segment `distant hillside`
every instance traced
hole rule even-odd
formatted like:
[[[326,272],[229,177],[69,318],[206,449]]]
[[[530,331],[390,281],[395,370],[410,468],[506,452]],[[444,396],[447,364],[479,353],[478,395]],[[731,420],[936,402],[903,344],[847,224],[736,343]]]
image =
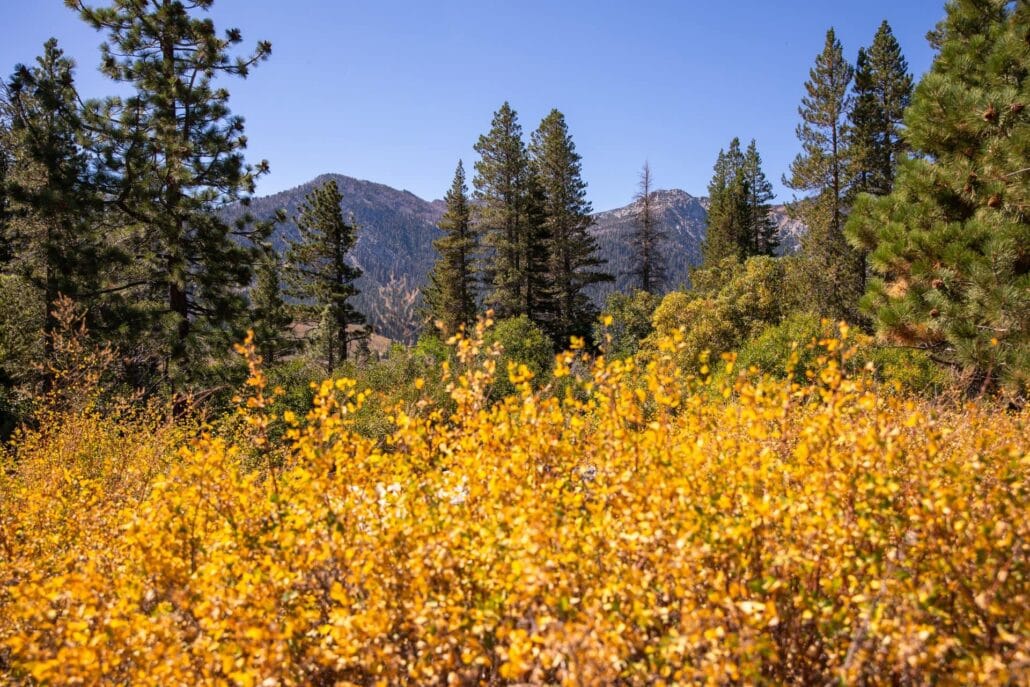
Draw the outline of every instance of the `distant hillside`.
[[[292,189],[252,200],[250,212],[259,219],[271,218],[279,208],[285,210],[288,221],[278,226],[273,236],[273,244],[282,251],[288,240],[295,240],[298,235],[294,220],[306,195],[330,179],[335,180],[343,197],[342,207],[345,217],[353,217],[359,227],[357,244],[351,254],[351,262],[365,273],[357,283],[361,293],[356,299],[356,307],[367,316],[376,332],[393,340],[410,341],[417,335],[417,309],[420,304],[418,295],[437,256],[431,242],[441,234],[436,226],[444,211],[443,201],[428,202],[407,191],[401,191],[385,185],[337,174],[325,174]]]
[[[797,252],[800,248],[801,239],[806,230],[805,226],[800,220],[789,218],[787,207],[783,205],[778,205],[773,207],[770,214],[776,222],[778,229],[778,235],[780,243],[778,253],[785,255]]]
[[[704,199],[692,196],[684,191],[674,189],[654,191],[653,198],[658,220],[667,236],[664,253],[666,264],[666,288],[671,290],[689,284],[689,270],[701,262],[701,246],[704,239],[707,219]],[[639,202],[624,207],[594,214],[595,222],[592,230],[598,241],[600,252],[608,262],[607,268],[616,278],[616,282],[601,285],[595,295],[601,299],[608,293],[615,290],[627,290],[633,288],[633,280],[630,275],[633,253],[629,240],[632,235],[639,210]]]
[[[353,216],[359,227],[358,240],[350,260],[365,272],[358,285],[361,292],[356,305],[369,319],[377,333],[394,340],[411,342],[418,333],[417,311],[421,304],[420,291],[436,258],[431,242],[441,234],[436,226],[445,209],[443,200],[426,201],[407,191],[338,174],[320,176],[298,187],[252,200],[250,211],[259,219],[271,218],[278,209],[285,210],[288,220],[277,228],[272,241],[281,251],[289,240],[297,237],[297,228],[293,221],[306,194],[329,179],[334,179],[342,192],[344,216]],[[658,216],[666,233],[667,290],[689,285],[689,270],[699,264],[707,220],[707,199],[674,189],[655,191]],[[634,203],[624,207],[597,213],[592,231],[597,238],[600,252],[617,281],[597,287],[593,295],[600,302],[610,291],[630,289],[633,285],[629,272],[632,254],[629,243],[638,206]],[[804,227],[798,221],[789,219],[783,206],[777,206],[772,212],[781,232],[782,247],[786,253],[795,250]]]

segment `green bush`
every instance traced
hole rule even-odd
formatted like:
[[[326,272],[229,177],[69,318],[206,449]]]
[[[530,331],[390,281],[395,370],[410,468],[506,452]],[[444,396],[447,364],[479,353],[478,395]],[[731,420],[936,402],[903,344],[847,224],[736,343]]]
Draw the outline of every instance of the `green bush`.
[[[270,388],[280,387],[284,393],[275,399],[274,410],[279,416],[288,409],[299,416],[303,416],[311,409],[314,392],[312,385],[321,382],[325,373],[316,365],[301,356],[282,361],[270,367],[266,372]]]
[[[43,342],[41,334],[43,323],[42,299],[39,290],[20,277],[0,274],[0,441],[6,439],[17,425],[27,417],[31,406],[32,387],[37,375],[35,363],[42,358]]]
[[[916,349],[871,344],[859,348],[854,359],[855,364],[864,367],[868,364],[872,364],[874,377],[884,383],[906,391],[913,392],[926,396],[935,396],[954,386],[954,380],[946,369],[932,360],[926,351]]]
[[[818,341],[838,334],[836,326],[811,313],[794,313],[785,318],[781,323],[769,326],[741,347],[737,361],[738,369],[745,370],[753,367],[766,374],[782,377],[792,368],[795,379],[802,380],[806,371],[816,366],[816,358],[826,353]],[[857,334],[849,341],[855,352],[847,361],[847,368],[853,374],[860,374],[870,370],[876,380],[899,389],[924,395],[938,395],[950,386],[952,381],[947,371],[933,361],[925,351],[880,345],[869,335]]]
[[[784,314],[782,302],[785,272],[782,259],[758,256],[741,263],[731,260],[724,261],[719,267],[694,272],[703,288],[686,292],[673,292],[665,296],[652,317],[653,332],[645,342],[645,347],[653,348],[658,341],[679,329],[683,330],[683,345],[680,356],[681,364],[687,369],[695,368],[703,351],[709,351],[713,354],[736,350],[746,341],[770,325],[779,323]]]
[[[829,325],[824,326],[818,316],[808,313],[795,313],[788,316],[780,323],[767,326],[755,337],[744,343],[740,350],[737,361],[737,368],[744,370],[754,367],[763,373],[781,377],[786,375],[789,368],[793,367],[795,376],[800,378],[813,363],[818,354],[817,347],[813,344],[819,339],[829,334]]]
[[[487,345],[500,344],[502,352],[497,364],[497,373],[492,394],[492,398],[501,398],[516,392],[507,375],[508,363],[523,364],[533,373],[534,386],[538,387],[550,379],[555,355],[552,342],[543,330],[524,315],[499,321],[486,332],[484,343]]]
[[[414,349],[414,354],[419,357],[433,360],[439,363],[453,358],[453,353],[452,349],[441,337],[434,333],[423,333],[416,342]]]
[[[652,331],[652,316],[661,301],[660,297],[638,289],[632,294],[616,292],[609,295],[602,311],[601,322],[594,327],[594,344],[607,355],[611,357],[621,358],[630,356],[637,352],[641,343]],[[603,324],[605,317],[611,317],[610,324]]]
[[[412,405],[421,394],[413,382],[431,373],[432,366],[421,356],[402,344],[395,343],[390,346],[385,356],[379,359],[369,359],[359,363],[351,362],[341,367],[338,376],[354,378],[357,391],[372,390],[371,395],[353,417],[355,431],[366,437],[383,439],[393,430],[389,417],[396,405]]]

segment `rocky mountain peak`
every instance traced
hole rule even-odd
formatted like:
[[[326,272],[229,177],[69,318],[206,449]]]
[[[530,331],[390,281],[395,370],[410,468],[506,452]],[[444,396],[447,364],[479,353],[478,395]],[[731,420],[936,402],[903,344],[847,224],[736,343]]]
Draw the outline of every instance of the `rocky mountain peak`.
[[[285,210],[288,220],[276,228],[272,243],[281,249],[298,234],[293,220],[306,194],[329,179],[335,180],[343,197],[342,207],[346,216],[352,216],[358,225],[358,241],[349,259],[364,272],[357,285],[361,292],[354,303],[368,318],[377,332],[394,340],[411,341],[418,331],[419,293],[437,256],[431,243],[441,234],[436,226],[446,209],[443,200],[426,201],[412,193],[374,182],[336,174],[324,174],[301,186],[252,200],[249,210],[257,219],[269,219],[279,209]],[[689,285],[689,270],[700,264],[707,219],[707,198],[694,196],[680,189],[663,189],[652,192],[657,217],[666,235],[667,290]],[[596,213],[591,231],[595,235],[601,256],[616,279],[614,283],[601,285],[591,295],[600,302],[611,290],[630,290],[634,285],[630,271],[633,252],[630,244],[640,204],[633,202],[626,206]],[[783,247],[788,252],[795,250],[804,227],[788,216],[782,205],[772,211],[781,229]]]

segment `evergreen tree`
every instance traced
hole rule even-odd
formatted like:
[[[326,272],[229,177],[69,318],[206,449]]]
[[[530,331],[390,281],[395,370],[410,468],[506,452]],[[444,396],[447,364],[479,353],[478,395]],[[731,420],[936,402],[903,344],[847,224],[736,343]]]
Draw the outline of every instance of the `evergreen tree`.
[[[563,115],[555,108],[544,118],[539,127],[532,135],[530,149],[533,170],[541,191],[546,232],[550,240],[549,269],[555,302],[554,319],[549,329],[556,342],[563,345],[572,336],[587,337],[597,316],[597,311],[586,291],[590,285],[612,280],[612,276],[599,269],[605,262],[598,257],[596,240],[588,231],[592,224],[591,205],[586,198],[586,185],[581,176],[581,158],[576,150]]]
[[[217,76],[247,77],[250,68],[270,54],[270,44],[261,41],[252,54],[236,57],[230,53],[243,40],[235,28],[219,36],[212,21],[199,13],[210,9],[214,0],[152,0],[113,0],[108,7],[91,7],[81,0],[67,0],[86,22],[109,35],[101,48],[103,73],[132,90],[129,96],[91,105],[87,122],[100,152],[107,161],[112,200],[138,233],[132,239],[141,284],[134,294],[142,309],[145,338],[155,343],[168,380],[177,386],[193,384],[207,367],[229,350],[229,341],[241,333],[232,329],[246,309],[242,289],[249,284],[256,251],[246,239],[255,237],[241,226],[231,228],[216,214],[218,209],[253,193],[255,176],[267,169],[264,162],[256,170],[244,163],[243,119],[230,114],[227,91],[214,85]]]
[[[476,226],[486,252],[482,272],[487,291],[485,301],[502,318],[525,315],[538,324],[548,319],[551,311],[551,295],[547,285],[548,263],[548,239],[541,206],[542,192],[529,164],[529,158],[516,113],[506,101],[494,115],[489,133],[480,137],[474,148],[481,158],[475,165]]]
[[[902,118],[911,98],[913,83],[906,61],[888,23],[884,21],[877,30],[871,48],[859,50],[855,74],[853,107],[849,119],[851,160],[853,167],[854,185],[852,191],[856,194],[862,192],[884,195],[891,191],[898,159],[904,148],[901,132]]]
[[[882,176],[886,182],[882,186],[882,193],[888,193],[892,190],[898,162],[905,149],[902,129],[905,112],[909,106],[913,91],[913,79],[899,45],[888,23],[884,21],[878,29],[869,52],[869,58],[875,93],[878,97],[883,127],[881,144],[884,150]]]
[[[777,234],[777,225],[770,215],[771,203],[774,197],[772,186],[762,169],[761,157],[757,149],[756,141],[752,139],[744,155],[740,173],[746,197],[745,202],[746,211],[743,235],[745,240],[741,242],[741,248],[746,256],[773,255],[779,244]]]
[[[861,276],[864,270],[859,257],[849,246],[843,237],[849,170],[846,119],[850,106],[849,88],[855,71],[844,59],[841,45],[832,28],[827,32],[824,48],[811,71],[805,86],[806,93],[798,110],[802,120],[796,131],[803,150],[791,164],[789,177],[784,177],[784,184],[795,190],[809,192],[808,196],[792,203],[791,210],[809,228],[802,242],[802,251],[807,269],[807,279],[811,288],[810,301],[820,314],[836,318],[853,318],[861,287]]]
[[[289,246],[287,254],[287,280],[289,295],[302,301],[300,310],[312,318],[318,315],[321,319],[318,330],[319,354],[327,372],[332,373],[339,364],[347,360],[351,344],[366,338],[365,317],[354,308],[351,300],[359,293],[354,283],[362,274],[361,270],[347,262],[347,255],[356,243],[357,226],[344,220],[341,207],[342,197],[335,181],[330,179],[307,195],[295,220],[300,237]]]
[[[665,259],[662,253],[663,243],[666,237],[655,204],[653,181],[649,163],[645,161],[640,175],[639,188],[634,200],[637,206],[636,229],[630,241],[634,254],[632,274],[639,279],[640,289],[647,293],[655,294],[662,288],[665,278]]]
[[[49,361],[52,351],[52,335],[56,327],[55,311],[59,299],[65,296],[84,308],[100,293],[101,271],[108,255],[96,224],[100,202],[94,185],[91,160],[79,142],[82,127],[72,65],[52,38],[34,67],[19,65],[6,87],[9,122],[5,137],[13,162],[5,181],[5,195],[9,196],[11,215],[5,223],[4,239],[9,257],[8,271],[18,275],[38,290],[43,318],[44,355]]]
[[[881,137],[886,125],[886,119],[877,99],[871,65],[865,48],[861,48],[858,53],[855,72],[853,101],[849,119],[849,147],[852,169],[852,185],[850,190],[852,194],[866,193],[885,194],[888,181],[883,173],[890,156],[882,144]]]
[[[557,318],[556,291],[552,277],[551,264],[553,241],[545,207],[545,192],[540,178],[531,164],[529,170],[526,199],[526,217],[525,230],[522,236],[522,252],[525,256],[526,313],[532,322],[546,331],[553,332]]]
[[[281,263],[279,255],[271,248],[263,253],[255,271],[255,278],[250,290],[251,327],[253,331],[257,349],[265,364],[272,365],[291,351],[293,342],[288,330],[293,321],[290,310],[283,298],[282,287]]]
[[[1024,402],[1030,378],[1030,196],[1030,60],[1026,39],[1030,32],[1030,5],[996,0],[954,0],[947,5],[947,16],[930,36],[939,49],[929,73],[916,88],[905,118],[905,139],[916,155],[901,162],[892,194],[882,197],[860,196],[848,226],[849,239],[869,253],[870,265],[879,277],[872,281],[863,303],[885,340],[926,350],[937,360],[961,370],[972,394],[1006,385]]]
[[[739,138],[733,138],[727,151],[720,150],[714,168],[714,173],[708,188],[709,199],[708,218],[705,239],[702,246],[703,267],[715,267],[727,258],[741,259],[745,257],[742,245],[746,242],[745,227],[748,217],[747,205],[748,195],[743,176],[744,156],[741,152]]]
[[[6,264],[12,259],[12,247],[9,235],[9,196],[7,190],[7,185],[13,160],[13,156],[10,149],[11,143],[9,117],[10,109],[4,94],[0,92],[0,124],[0,273],[2,273]]]
[[[727,151],[720,150],[708,189],[709,198],[708,219],[705,239],[702,248],[702,265],[705,269],[719,267],[728,257],[741,262],[754,255],[772,255],[777,247],[776,226],[770,216],[770,202],[773,197],[772,188],[762,169],[756,142],[752,139],[746,151],[741,153],[739,138],[733,138]]]
[[[471,222],[471,209],[463,164],[459,160],[451,187],[445,195],[446,210],[438,226],[444,235],[432,243],[439,256],[429,276],[429,281],[423,297],[429,321],[442,323],[443,333],[448,336],[457,332],[461,327],[473,324],[476,318],[477,302],[474,263],[477,245]]]

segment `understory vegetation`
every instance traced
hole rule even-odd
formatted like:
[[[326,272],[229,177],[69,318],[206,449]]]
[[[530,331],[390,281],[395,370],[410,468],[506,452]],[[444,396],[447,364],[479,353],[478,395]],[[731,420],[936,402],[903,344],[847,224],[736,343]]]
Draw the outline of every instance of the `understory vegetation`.
[[[179,420],[98,394],[103,356],[69,348],[68,395],[53,399],[37,429],[24,430],[3,457],[0,490],[0,670],[10,681],[48,684],[502,684],[861,683],[1016,684],[1027,680],[1027,410],[1009,411],[988,403],[930,402],[875,381],[871,364],[855,365],[858,350],[847,327],[795,350],[787,367],[809,361],[782,378],[739,368],[730,354],[687,371],[679,362],[687,344],[678,331],[632,357],[598,358],[576,350],[559,354],[542,382],[516,361],[499,368],[500,352],[482,321],[473,335],[453,339],[445,360],[399,395],[371,390],[344,376],[317,384],[307,413],[273,412],[282,392],[269,386],[252,343],[240,347],[252,371],[236,416],[208,424]],[[358,431],[369,404],[384,408],[381,432]],[[501,379],[514,393],[494,398]]]
[[[800,150],[781,181],[796,194],[780,211],[755,139],[735,137],[717,156],[706,199],[657,189],[647,162],[633,204],[597,220],[566,115],[555,108],[527,133],[509,101],[497,110],[440,204],[397,191],[391,209],[324,174],[288,203],[281,194],[252,203],[268,162],[247,163],[244,120],[230,110],[226,81],[246,77],[272,54],[267,40],[244,49],[240,30],[214,28],[211,0],[65,0],[86,24],[103,33],[99,67],[119,95],[85,101],[75,86],[75,64],[51,38],[37,59],[0,81],[0,683],[15,685],[352,685],[1030,685],[1028,442],[1030,428],[1030,2],[949,0],[928,39],[936,55],[926,75],[914,77],[886,20],[852,64],[832,27],[805,81],[796,131]],[[379,235],[344,209],[355,201],[394,219]],[[413,265],[431,241],[436,263]]]

